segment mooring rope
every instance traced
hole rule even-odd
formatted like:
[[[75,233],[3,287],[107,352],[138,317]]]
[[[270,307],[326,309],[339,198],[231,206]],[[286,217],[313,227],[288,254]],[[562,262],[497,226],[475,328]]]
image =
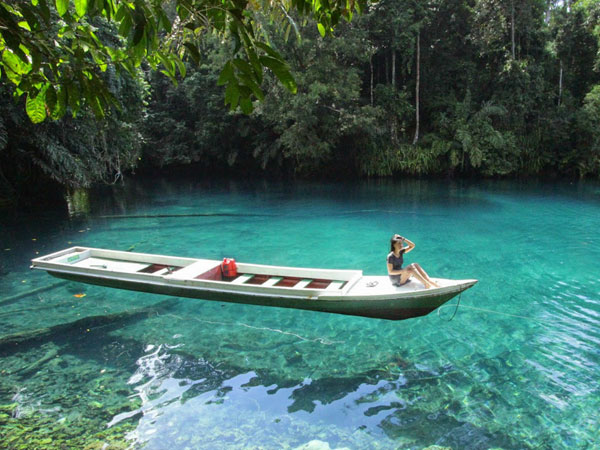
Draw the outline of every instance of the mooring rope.
[[[458,301],[457,301],[455,310],[451,317],[447,320],[448,322],[452,321],[456,314],[457,313],[460,302],[462,295],[462,291],[459,295]],[[438,317],[440,317],[440,311],[442,307],[443,306],[452,306],[450,305],[444,305],[440,306],[437,311]]]
[[[461,305],[461,308],[463,308],[499,315],[515,318],[523,319],[537,322],[541,323],[556,324],[556,321],[540,319],[527,316],[520,315],[501,312],[499,311],[482,308],[475,307],[466,305]],[[446,307],[450,307],[453,305],[441,305],[438,309],[438,316],[441,309]],[[457,311],[460,303],[460,295],[459,300],[456,306],[455,312],[452,317],[449,321],[453,318]]]

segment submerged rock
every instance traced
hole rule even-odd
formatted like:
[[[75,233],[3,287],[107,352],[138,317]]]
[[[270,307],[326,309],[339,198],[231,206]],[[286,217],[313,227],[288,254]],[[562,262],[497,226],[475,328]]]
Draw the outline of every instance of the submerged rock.
[[[332,449],[328,443],[320,440],[315,439],[296,448],[293,450],[349,450],[347,447],[343,447]]]

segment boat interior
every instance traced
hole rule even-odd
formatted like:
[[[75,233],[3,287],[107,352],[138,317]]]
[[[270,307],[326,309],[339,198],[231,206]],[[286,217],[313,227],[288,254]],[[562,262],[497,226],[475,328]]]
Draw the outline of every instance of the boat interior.
[[[317,277],[309,277],[307,273],[287,273],[295,269],[280,270],[276,266],[271,267],[271,273],[265,273],[268,266],[262,266],[247,264],[240,264],[238,273],[232,277],[224,276],[220,261],[168,257],[160,256],[160,262],[142,261],[153,255],[145,255],[141,258],[132,253],[100,250],[83,248],[75,248],[70,252],[62,252],[39,259],[45,262],[64,264],[74,267],[97,269],[130,273],[148,274],[181,280],[192,279],[217,281],[240,285],[248,285],[268,287],[285,287],[299,289],[315,289],[331,291],[343,289],[351,278],[345,279],[324,278],[316,273]],[[301,272],[301,268],[296,271]]]

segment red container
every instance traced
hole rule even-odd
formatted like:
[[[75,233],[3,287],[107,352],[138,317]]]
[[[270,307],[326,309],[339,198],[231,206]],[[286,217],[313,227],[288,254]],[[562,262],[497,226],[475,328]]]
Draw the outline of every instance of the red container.
[[[237,276],[237,266],[234,258],[224,258],[222,263],[221,264],[222,273],[224,277],[233,277]]]

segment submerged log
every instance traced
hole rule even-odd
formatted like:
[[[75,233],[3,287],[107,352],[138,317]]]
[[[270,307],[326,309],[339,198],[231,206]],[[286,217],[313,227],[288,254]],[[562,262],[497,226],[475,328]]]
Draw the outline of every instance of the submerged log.
[[[14,295],[0,300],[0,306],[10,304],[15,302],[23,298],[59,287],[68,283],[68,281],[60,281],[54,283]]]
[[[251,214],[229,213],[190,213],[186,214],[162,214],[140,215],[104,215],[98,216],[98,218],[105,219],[129,219],[142,218],[146,219],[151,218],[161,218],[184,217],[270,217],[274,215],[270,214]]]
[[[64,336],[74,332],[88,332],[93,329],[110,325],[115,326],[129,321],[148,317],[169,308],[177,302],[176,300],[168,299],[151,306],[123,312],[105,315],[90,316],[70,322],[42,328],[7,335],[0,337],[0,354],[4,355],[18,351],[22,351],[25,347],[30,346],[60,338],[64,338]]]

